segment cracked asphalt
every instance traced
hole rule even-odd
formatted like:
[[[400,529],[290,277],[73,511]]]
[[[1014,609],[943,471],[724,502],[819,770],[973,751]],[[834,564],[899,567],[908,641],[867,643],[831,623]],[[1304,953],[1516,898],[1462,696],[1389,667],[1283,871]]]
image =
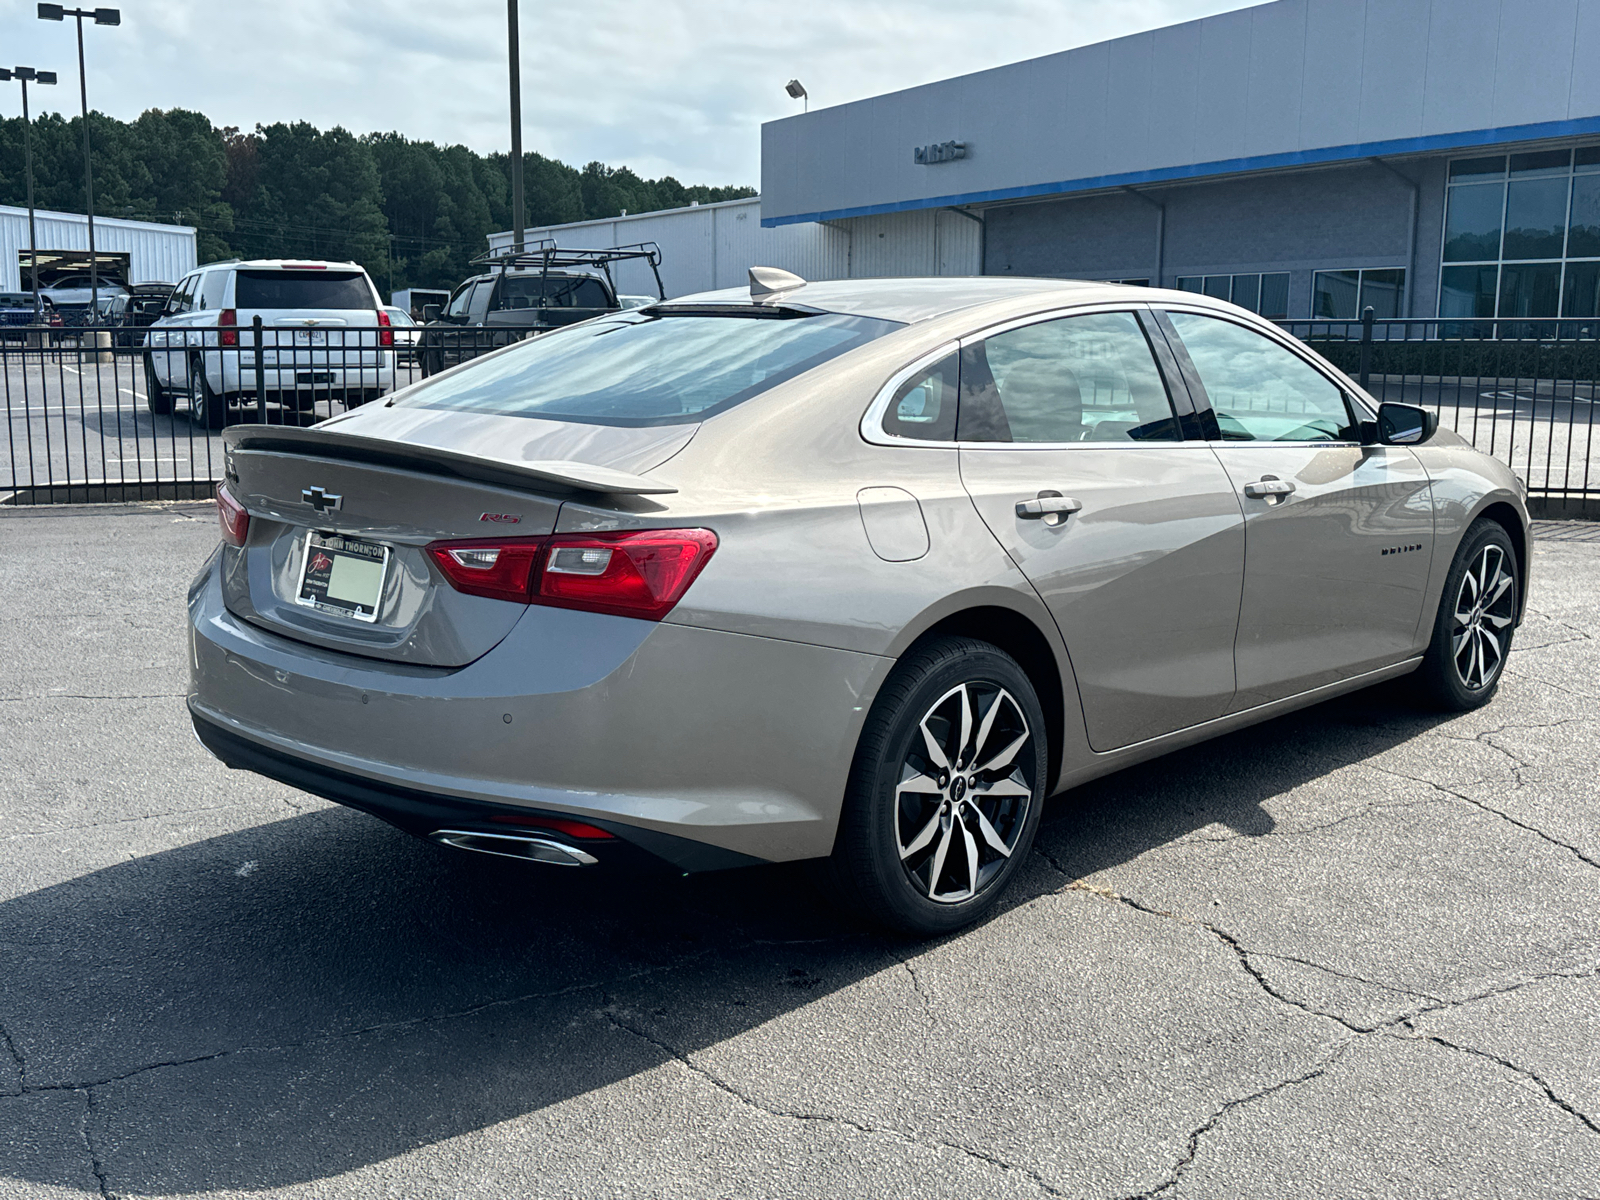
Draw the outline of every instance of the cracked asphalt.
[[[0,1196],[655,1196],[1556,1197],[1600,1197],[1600,526],[1542,526],[1534,595],[1498,700],[1482,712],[1447,719],[1413,710],[1400,686],[1375,689],[1168,757],[1051,801],[1035,854],[1004,910],[964,935],[923,944],[880,938],[818,901],[799,867],[621,884],[451,852],[208,758],[184,717],[183,590],[217,538],[207,506],[0,511]]]

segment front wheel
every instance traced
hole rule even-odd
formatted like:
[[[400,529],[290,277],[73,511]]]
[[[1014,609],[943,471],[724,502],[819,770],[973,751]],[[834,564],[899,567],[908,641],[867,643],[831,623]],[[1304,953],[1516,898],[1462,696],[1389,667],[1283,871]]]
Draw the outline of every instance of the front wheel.
[[[1467,529],[1447,577],[1435,623],[1433,637],[1416,679],[1423,697],[1429,704],[1445,711],[1467,711],[1485,705],[1495,694],[1511,649],[1520,600],[1517,556],[1509,535],[1499,523],[1482,518]]]
[[[173,396],[160,382],[151,358],[148,353],[144,358],[145,400],[148,411],[154,415],[170,415],[173,409]]]
[[[1032,847],[1047,782],[1047,737],[1041,706],[1030,680],[1014,660],[993,645],[966,638],[942,638],[917,649],[898,666],[873,704],[855,757],[832,862],[834,879],[869,917],[895,929],[924,936],[950,932],[977,920],[996,903]]]

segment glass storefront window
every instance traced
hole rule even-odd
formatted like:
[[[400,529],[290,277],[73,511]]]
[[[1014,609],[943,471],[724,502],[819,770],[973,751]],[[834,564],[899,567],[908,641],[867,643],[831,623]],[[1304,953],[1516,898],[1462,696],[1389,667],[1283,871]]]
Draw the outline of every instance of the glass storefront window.
[[[1440,317],[1494,317],[1496,304],[1498,270],[1496,266],[1447,267],[1442,270],[1439,313]]]
[[[1289,272],[1271,272],[1229,275],[1183,276],[1177,279],[1177,289],[1207,295],[1241,306],[1270,320],[1286,320],[1288,316]]]
[[[1442,317],[1550,318],[1560,316],[1597,317],[1596,277],[1600,274],[1600,181],[1600,144],[1573,148],[1452,161],[1449,167],[1438,313]]]
[[[1345,320],[1360,320],[1365,307],[1373,307],[1375,320],[1397,319],[1402,311],[1405,287],[1405,270],[1401,268],[1368,268],[1315,272],[1313,280],[1312,319]]]

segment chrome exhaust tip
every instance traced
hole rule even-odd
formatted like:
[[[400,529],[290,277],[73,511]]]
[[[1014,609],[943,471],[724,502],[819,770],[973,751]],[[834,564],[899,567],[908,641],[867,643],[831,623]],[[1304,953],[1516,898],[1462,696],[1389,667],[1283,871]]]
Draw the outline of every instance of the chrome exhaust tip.
[[[598,861],[595,857],[578,848],[554,840],[548,837],[517,833],[494,833],[477,831],[437,830],[428,835],[429,839],[454,848],[558,866],[579,867],[595,865]]]

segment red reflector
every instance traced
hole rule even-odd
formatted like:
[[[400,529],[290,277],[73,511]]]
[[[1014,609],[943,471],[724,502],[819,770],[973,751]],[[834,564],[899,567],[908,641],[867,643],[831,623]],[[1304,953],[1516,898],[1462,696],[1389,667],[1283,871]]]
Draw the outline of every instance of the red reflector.
[[[677,604],[717,547],[716,535],[707,529],[690,529],[590,535],[563,535],[550,538],[547,552],[542,556],[534,603],[660,621]]]
[[[491,822],[521,826],[542,828],[561,833],[574,838],[585,839],[614,839],[614,835],[604,830],[584,822],[568,819],[536,816],[496,815],[490,817]]]
[[[527,604],[532,602],[531,578],[534,566],[545,539],[539,538],[517,539],[478,539],[432,543],[426,549],[446,578],[456,590],[469,594]]]
[[[219,344],[223,346],[238,346],[238,331],[234,328],[226,328],[236,326],[237,322],[236,310],[230,309],[220,310],[218,317],[219,333]]]
[[[243,547],[248,537],[249,516],[246,510],[231,496],[225,485],[219,485],[216,493],[219,521],[223,541],[230,546]]]
[[[379,337],[379,344],[383,346],[394,346],[394,338],[391,325],[391,320],[387,312],[379,308],[376,313],[378,324],[380,328]]]

